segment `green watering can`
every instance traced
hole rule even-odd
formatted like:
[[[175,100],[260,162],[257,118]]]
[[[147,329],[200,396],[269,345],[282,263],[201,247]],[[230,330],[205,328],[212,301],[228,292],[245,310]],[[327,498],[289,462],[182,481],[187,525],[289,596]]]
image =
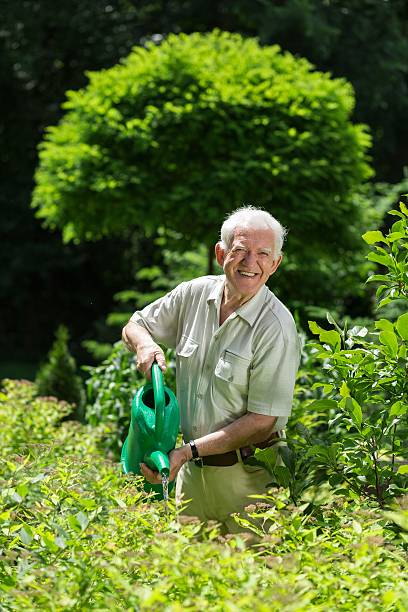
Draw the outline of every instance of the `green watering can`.
[[[175,447],[179,429],[179,409],[176,397],[172,391],[164,385],[162,372],[158,364],[154,363],[152,367],[152,382],[140,387],[133,399],[132,406],[131,421],[128,435],[122,448],[121,461],[124,473],[132,472],[141,475],[139,463],[144,462],[152,469],[157,471],[167,479],[170,471],[168,453]],[[153,485],[145,481],[144,488],[147,492],[155,491],[158,499],[163,499],[163,489],[161,485]],[[169,491],[174,485],[173,481],[169,485]]]

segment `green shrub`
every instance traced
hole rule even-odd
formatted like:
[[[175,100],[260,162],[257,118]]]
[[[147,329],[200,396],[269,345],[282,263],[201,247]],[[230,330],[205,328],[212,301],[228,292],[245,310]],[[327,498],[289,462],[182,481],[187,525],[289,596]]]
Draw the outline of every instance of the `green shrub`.
[[[395,322],[383,317],[376,321],[372,329],[356,326],[351,329],[341,328],[329,317],[334,328],[325,330],[314,322],[310,322],[310,330],[319,336],[322,345],[315,343],[310,346],[317,359],[323,363],[324,380],[315,381],[314,388],[323,388],[323,397],[307,404],[307,412],[326,408],[330,419],[330,429],[324,445],[312,445],[306,453],[313,463],[328,470],[330,484],[342,492],[347,488],[350,495],[367,495],[375,498],[381,506],[391,498],[406,492],[408,481],[408,421],[408,379],[407,374],[408,330],[408,313],[406,309]],[[402,202],[399,211],[392,210],[389,214],[396,215],[398,219],[385,237],[380,231],[369,231],[363,237],[367,243],[375,245],[375,250],[368,253],[368,259],[386,268],[384,273],[372,275],[367,281],[381,283],[377,291],[380,309],[394,300],[403,300],[408,304],[408,210]]]
[[[267,610],[272,605],[288,611],[341,610],[403,610],[408,594],[406,583],[402,580],[406,559],[402,547],[405,530],[394,526],[406,520],[406,507],[396,507],[386,515],[367,504],[341,498],[327,499],[312,507],[307,503],[297,508],[288,504],[284,491],[273,490],[269,499],[248,506],[249,520],[239,519],[241,526],[254,534],[221,535],[214,522],[203,527],[193,518],[181,518],[171,504],[167,514],[161,503],[151,501],[142,490],[139,477],[121,476],[119,466],[106,460],[96,448],[103,429],[72,422],[58,423],[68,407],[57,400],[36,397],[33,384],[7,380],[0,396],[0,426],[5,444],[0,445],[0,596],[2,610],[157,610]]]
[[[62,325],[57,328],[54,343],[48,356],[48,360],[40,369],[36,377],[36,384],[39,395],[48,396],[54,396],[59,399],[75,405],[74,412],[70,416],[82,421],[84,400],[85,399],[83,386],[80,377],[76,374],[77,370],[75,361],[69,351],[68,345],[69,335],[67,328]]]
[[[203,244],[212,250],[224,214],[244,203],[258,204],[273,212],[290,231],[288,247],[288,286],[296,284],[297,297],[304,287],[316,288],[340,256],[344,262],[358,243],[359,228],[367,209],[354,196],[362,181],[371,174],[366,155],[370,140],[366,127],[351,123],[354,101],[352,86],[345,81],[315,70],[308,61],[283,52],[276,46],[262,46],[254,39],[245,39],[238,34],[216,31],[208,33],[169,35],[159,46],[148,42],[144,48],[138,47],[118,65],[108,70],[89,73],[89,86],[77,92],[69,92],[64,116],[59,125],[49,128],[40,150],[40,161],[32,203],[47,226],[61,228],[66,239],[88,240],[115,235],[128,235],[133,226],[150,235],[159,228],[180,234],[179,249],[183,250]],[[345,291],[352,276],[337,268],[337,287],[341,281]]]

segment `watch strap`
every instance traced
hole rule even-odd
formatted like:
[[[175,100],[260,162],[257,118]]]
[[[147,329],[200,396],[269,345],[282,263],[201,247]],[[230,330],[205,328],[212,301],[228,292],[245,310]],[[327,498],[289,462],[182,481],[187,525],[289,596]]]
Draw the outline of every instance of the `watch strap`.
[[[197,448],[194,440],[190,440],[189,443],[192,453],[192,459],[190,460],[194,460],[199,459],[199,456]]]

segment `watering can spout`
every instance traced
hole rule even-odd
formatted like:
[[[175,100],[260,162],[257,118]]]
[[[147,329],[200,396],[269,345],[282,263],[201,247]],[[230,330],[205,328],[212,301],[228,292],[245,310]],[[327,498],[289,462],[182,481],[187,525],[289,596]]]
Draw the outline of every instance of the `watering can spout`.
[[[159,450],[156,450],[150,453],[150,455],[146,455],[145,460],[147,464],[162,475],[169,476],[170,470],[168,455]]]

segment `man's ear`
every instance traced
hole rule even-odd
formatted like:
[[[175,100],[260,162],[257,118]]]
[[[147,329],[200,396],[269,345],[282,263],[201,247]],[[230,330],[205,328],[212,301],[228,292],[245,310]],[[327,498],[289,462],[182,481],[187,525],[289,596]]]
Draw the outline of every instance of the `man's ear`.
[[[275,260],[275,266],[274,273],[278,269],[282,262],[283,257],[283,253],[282,255],[279,255],[278,259]]]
[[[215,246],[215,250],[216,260],[219,266],[223,267],[224,262],[225,258],[225,249],[222,247],[220,242],[217,242]]]
[[[274,261],[273,268],[271,274],[273,274],[278,268],[281,263],[283,258],[283,254],[282,254]]]

